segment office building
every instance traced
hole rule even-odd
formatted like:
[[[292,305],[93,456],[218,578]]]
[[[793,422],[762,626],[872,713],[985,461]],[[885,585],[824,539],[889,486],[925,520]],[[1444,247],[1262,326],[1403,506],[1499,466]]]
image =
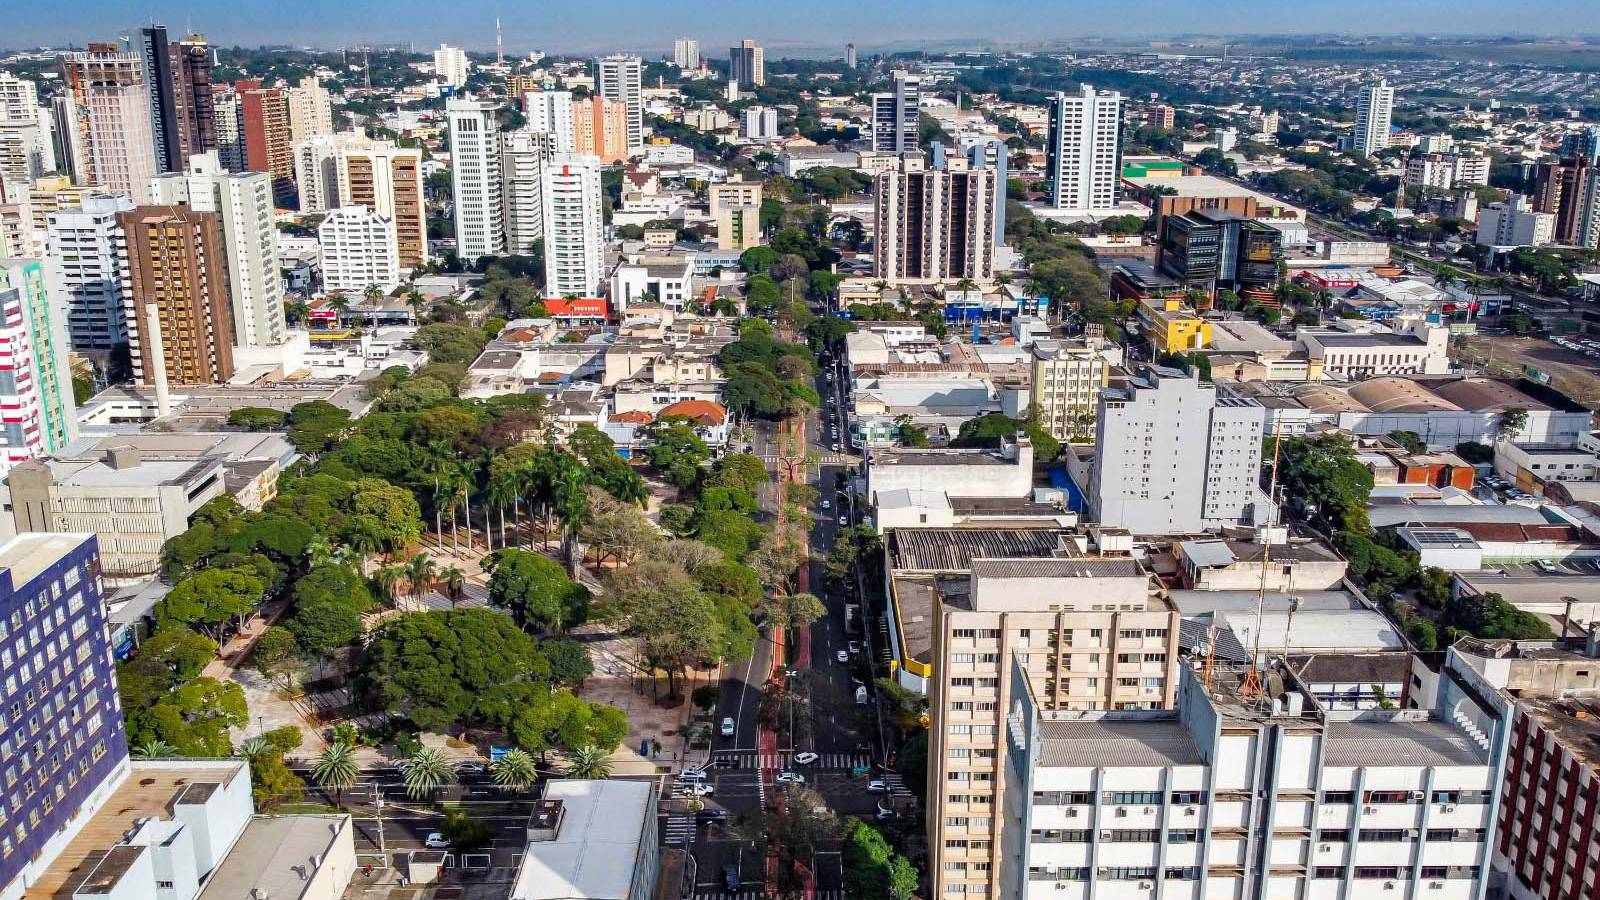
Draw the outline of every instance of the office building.
[[[62,852],[129,777],[130,759],[106,632],[99,551],[93,534],[21,534],[0,545],[0,614],[5,624],[0,642],[4,657],[13,659],[0,701],[8,712],[0,729],[0,745],[11,748],[11,785],[7,794],[7,826],[0,835],[0,896],[21,897],[33,889]]]
[[[700,69],[700,53],[698,40],[693,39],[681,38],[674,41],[673,61],[679,69],[685,71]]]
[[[1097,455],[1086,496],[1099,523],[1143,535],[1187,534],[1236,525],[1255,526],[1266,522],[1269,502],[1257,485],[1266,412],[1258,402],[1244,397],[1220,394],[1214,385],[1200,382],[1196,374],[1146,364],[1103,390],[1095,423]]]
[[[916,153],[920,145],[920,99],[922,78],[902,70],[894,70],[893,75],[893,90],[872,95],[872,150],[876,152],[895,153]]]
[[[576,154],[596,156],[605,165],[626,160],[630,153],[628,141],[628,110],[624,103],[595,96],[587,99],[573,102],[571,109],[573,133],[572,141]]]
[[[140,53],[143,70],[143,82],[148,94],[152,137],[157,170],[164,173],[174,171],[183,164],[178,136],[178,118],[175,102],[176,81],[172,67],[173,61],[166,28],[160,24],[140,29]]]
[[[874,268],[877,277],[893,284],[912,282],[931,283],[969,279],[983,284],[993,280],[997,208],[1005,202],[1004,189],[992,168],[969,168],[963,160],[955,160],[944,170],[921,170],[920,160],[905,160],[897,171],[880,172],[876,178]]]
[[[1048,164],[1049,202],[1053,208],[1090,211],[1116,209],[1120,196],[1121,127],[1124,98],[1117,92],[1098,92],[1089,85],[1082,85],[1077,94],[1058,92],[1052,100],[1047,148]]]
[[[80,207],[63,209],[49,215],[47,230],[47,263],[55,268],[53,283],[58,285],[64,294],[69,342],[72,349],[81,352],[107,353],[128,340],[118,250],[120,235],[119,215],[133,209],[133,202],[127,196],[100,194],[84,197]]]
[[[730,48],[729,55],[730,64],[729,73],[729,80],[739,84],[759,87],[765,84],[764,57],[764,50],[751,39],[744,39],[738,46]]]
[[[845,49],[845,66],[850,69],[856,69],[858,60],[856,47],[854,43],[847,43]]]
[[[1553,243],[1592,249],[1600,242],[1600,167],[1590,163],[1588,157],[1579,155],[1538,164],[1535,175],[1534,203],[1536,210],[1554,215]]]
[[[215,135],[211,51],[202,35],[194,34],[181,41],[170,42],[165,26],[154,25],[140,29],[140,51],[149,98],[152,133],[158,170],[164,173],[182,171],[189,157],[215,148]]]
[[[604,229],[601,205],[602,188],[599,160],[591,156],[556,155],[545,166],[541,184],[542,222],[545,245],[545,295],[551,299],[574,295],[581,298],[597,296],[603,276]]]
[[[397,236],[398,262],[402,276],[422,266],[429,259],[426,231],[426,213],[421,149],[401,147],[389,140],[366,140],[339,145],[336,160],[339,206],[362,205],[393,222]]]
[[[746,139],[754,141],[770,141],[779,138],[778,123],[778,114],[775,108],[759,106],[751,106],[741,112],[741,133]]]
[[[760,245],[762,237],[760,226],[760,206],[730,206],[724,205],[716,212],[717,234],[717,246],[719,250],[733,250],[742,251]]]
[[[81,183],[98,185],[109,193],[122,194],[144,203],[149,179],[158,173],[150,108],[150,96],[144,78],[142,57],[137,53],[121,51],[116,44],[91,43],[86,52],[72,54],[65,58],[64,68],[77,119],[73,126],[81,143],[88,148],[87,161],[89,171],[76,176]]]
[[[134,380],[138,385],[172,386],[222,383],[232,377],[234,339],[229,307],[226,258],[218,215],[188,206],[141,206],[119,214],[122,291]]]
[[[658,799],[649,784],[619,780],[560,779],[550,780],[527,825],[526,843],[509,895],[510,900],[600,900],[649,900],[657,896],[657,882],[661,868]]]
[[[439,47],[433,51],[433,60],[435,76],[439,82],[457,90],[465,87],[468,79],[469,63],[464,50],[441,43]]]
[[[1497,247],[1545,246],[1554,240],[1555,216],[1551,213],[1534,211],[1528,199],[1521,195],[1513,194],[1504,202],[1492,203],[1480,208],[1477,219],[1476,243]]]
[[[1588,159],[1590,165],[1600,165],[1600,126],[1590,126],[1563,136],[1558,155],[1562,157],[1580,156]]]
[[[1054,437],[1064,442],[1086,442],[1093,437],[1100,392],[1108,382],[1109,364],[1100,352],[1100,338],[1076,342],[1044,340],[1033,343],[1030,364],[1030,401],[1042,426]]]
[[[496,115],[497,106],[494,102],[452,98],[446,103],[452,158],[451,172],[454,219],[458,257],[474,261],[483,256],[499,256],[506,252],[499,131]]]
[[[627,142],[630,152],[644,146],[642,61],[635,55],[616,54],[596,60],[596,93],[602,98],[624,103],[627,110]]]
[[[294,182],[294,157],[289,121],[287,93],[282,89],[262,87],[259,81],[240,81],[235,87],[239,97],[240,123],[245,170],[256,172],[266,172],[271,176],[275,204],[288,208],[293,204],[296,192]]]
[[[297,143],[317,135],[334,133],[330,93],[320,83],[320,79],[313,75],[302,77],[296,86],[285,90],[291,144]]]
[[[531,254],[532,245],[543,237],[542,183],[545,160],[553,156],[550,147],[554,136],[547,132],[530,130],[519,130],[502,135],[501,162],[503,189],[504,228],[508,251],[517,254]]]
[[[248,171],[244,141],[243,114],[240,94],[231,87],[219,85],[214,87],[212,95],[214,136],[220,162],[227,171],[235,173]]]
[[[402,273],[399,261],[395,222],[361,205],[348,205],[330,211],[318,227],[323,288],[328,292],[340,291],[350,296],[360,296],[370,286],[376,286],[388,294],[400,284]]]
[[[0,472],[25,459],[60,451],[76,434],[76,411],[67,354],[68,344],[63,305],[50,303],[45,270],[38,260],[0,259],[0,460]]]
[[[552,153],[575,153],[575,134],[574,111],[582,101],[574,101],[570,91],[541,91],[528,92],[522,95],[524,112],[529,130],[548,134]]]
[[[1175,710],[1158,714],[1055,712],[1029,694],[1030,683],[1017,677],[1006,700],[1005,747],[999,815],[1007,824],[995,862],[995,895],[1019,900],[1160,897],[1199,900],[1208,897],[1432,897],[1468,900],[1483,897],[1491,879],[1489,852],[1496,827],[1499,745],[1480,726],[1498,729],[1496,705],[1463,678],[1441,675],[1434,707],[1330,710],[1277,659],[1249,690],[1244,684],[1248,665],[1220,662],[1201,671],[1182,669]]]
[[[151,195],[156,205],[185,205],[198,212],[216,213],[226,260],[225,273],[233,338],[238,347],[265,347],[282,345],[287,337],[283,306],[283,287],[279,267],[277,234],[270,175],[258,172],[230,174],[221,167],[215,151],[190,157],[186,170],[152,179]]]
[[[1146,125],[1169,130],[1175,128],[1175,109],[1171,106],[1163,104],[1156,104],[1147,108],[1145,118]]]
[[[1219,289],[1226,288],[1249,300],[1269,301],[1274,299],[1280,261],[1283,257],[1283,234],[1274,227],[1231,212],[1217,209],[1192,211],[1163,217],[1158,250],[1158,267],[1162,273],[1188,286],[1212,295]]]
[[[1390,145],[1390,139],[1394,98],[1394,90],[1383,78],[1376,83],[1362,87],[1358,97],[1355,127],[1351,142],[1351,149],[1370,155]]]

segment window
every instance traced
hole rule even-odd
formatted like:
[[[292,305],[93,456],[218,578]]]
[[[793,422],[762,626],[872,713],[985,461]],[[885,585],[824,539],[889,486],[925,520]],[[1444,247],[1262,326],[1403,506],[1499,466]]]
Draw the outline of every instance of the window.
[[[1171,802],[1175,805],[1197,805],[1203,802],[1204,796],[1203,792],[1173,792],[1171,795]]]
[[[1327,804],[1349,804],[1354,802],[1354,793],[1350,791],[1324,791],[1322,794],[1322,803]]]

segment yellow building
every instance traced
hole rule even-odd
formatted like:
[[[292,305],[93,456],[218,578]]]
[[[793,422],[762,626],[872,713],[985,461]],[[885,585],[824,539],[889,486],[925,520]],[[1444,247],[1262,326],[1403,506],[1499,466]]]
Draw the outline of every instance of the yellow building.
[[[1141,324],[1146,330],[1157,353],[1180,353],[1204,348],[1210,345],[1212,338],[1211,324],[1198,316],[1195,310],[1179,298],[1145,299],[1140,302],[1138,313]]]

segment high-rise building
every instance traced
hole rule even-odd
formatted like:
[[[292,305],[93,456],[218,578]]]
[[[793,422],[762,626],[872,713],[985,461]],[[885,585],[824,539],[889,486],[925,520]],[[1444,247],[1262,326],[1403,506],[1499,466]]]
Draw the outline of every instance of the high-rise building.
[[[72,179],[75,183],[85,185],[93,183],[93,168],[87,133],[82,126],[82,120],[76,97],[69,91],[60,93],[50,99],[49,115],[51,122],[58,168],[61,173]]]
[[[602,195],[600,161],[592,156],[556,155],[545,165],[541,189],[543,230],[545,245],[545,295],[557,299],[569,294],[581,297],[596,297],[603,275],[604,229],[601,202]]]
[[[1170,130],[1175,127],[1175,110],[1172,106],[1163,104],[1155,104],[1146,109],[1145,123],[1149,126]]]
[[[211,49],[202,35],[192,34],[185,40],[171,45],[174,109],[177,120],[179,166],[191,156],[217,149],[215,130],[215,112],[212,98],[215,89],[211,81],[212,63]]]
[[[49,109],[39,104],[35,82],[14,77],[10,73],[0,72],[0,181],[23,187],[40,177],[57,169],[55,142],[53,138],[54,125]]]
[[[1085,442],[1093,437],[1100,392],[1108,382],[1109,364],[1100,351],[1101,338],[1073,342],[1050,340],[1037,341],[1032,346],[1030,389],[1030,400],[1038,416],[1040,425],[1060,441]]]
[[[750,106],[741,112],[741,133],[744,138],[755,141],[769,141],[779,138],[778,121],[778,114],[775,108],[760,106]]]
[[[876,276],[893,284],[912,282],[929,283],[967,279],[986,284],[994,277],[996,209],[1005,202],[1004,191],[993,168],[968,168],[964,159],[955,159],[943,170],[922,170],[919,158],[904,159],[898,170],[879,173],[876,177],[875,206],[876,235],[874,258]]]
[[[708,209],[710,215],[715,216],[722,209],[730,207],[749,206],[760,206],[763,198],[762,182],[751,180],[731,180],[724,182],[715,182],[707,185]]]
[[[1535,177],[1534,203],[1537,211],[1554,214],[1553,242],[1557,244],[1590,248],[1595,247],[1600,239],[1600,167],[1590,163],[1588,157],[1580,155],[1538,164]]]
[[[313,75],[302,77],[297,86],[285,90],[291,142],[299,142],[315,135],[332,134],[334,129],[330,94],[321,84],[320,79]]]
[[[435,75],[440,82],[456,89],[464,88],[468,79],[469,63],[464,50],[441,43],[438,49],[433,51],[433,56]]]
[[[394,221],[359,205],[346,205],[329,212],[318,227],[323,287],[328,292],[339,291],[351,295],[360,295],[370,286],[375,285],[387,293],[399,285],[402,276]]]
[[[192,156],[185,171],[154,178],[150,194],[157,205],[165,206],[185,205],[194,211],[216,213],[226,260],[225,276],[231,313],[232,337],[238,347],[264,347],[281,345],[287,337],[283,306],[283,287],[278,265],[278,249],[271,176],[258,172],[232,174],[221,168],[215,152]]]
[[[338,150],[336,161],[339,206],[362,205],[393,222],[397,238],[398,264],[403,275],[423,265],[429,258],[426,229],[426,208],[422,170],[422,150],[415,148],[399,147],[387,140],[366,140],[344,144]]]
[[[1478,154],[1444,153],[1419,153],[1409,157],[1406,162],[1405,180],[1408,189],[1430,189],[1441,192],[1447,192],[1458,185],[1486,185],[1489,177],[1490,160],[1485,156]]]
[[[624,103],[592,95],[589,99],[574,101],[572,105],[573,144],[577,154],[596,156],[604,165],[626,160],[629,156],[628,131],[628,110]]]
[[[175,94],[176,82],[172,68],[172,51],[165,26],[153,25],[140,29],[140,54],[143,71],[143,82],[148,94],[152,139],[158,172],[172,172],[183,165],[178,134],[178,119]]]
[[[1563,137],[1558,156],[1564,157],[1582,156],[1588,159],[1591,165],[1600,165],[1600,126],[1591,125]]]
[[[1390,139],[1394,98],[1394,90],[1383,78],[1374,84],[1363,86],[1358,97],[1355,126],[1350,145],[1352,149],[1370,155],[1390,145]]]
[[[142,203],[149,179],[158,173],[150,108],[150,96],[144,80],[142,57],[138,53],[124,52],[115,44],[91,43],[86,52],[68,55],[64,64],[66,79],[74,101],[78,137],[88,149],[89,172],[76,176],[81,183],[93,183],[112,193],[124,194]]]
[[[695,70],[700,67],[700,53],[698,41],[694,39],[682,38],[674,40],[674,53],[673,57],[675,66],[683,71]]]
[[[1120,192],[1120,172],[1123,95],[1112,91],[1097,91],[1089,85],[1081,85],[1078,93],[1058,92],[1052,101],[1047,149],[1050,204],[1057,209],[1090,210],[1108,210],[1117,208]]]
[[[920,111],[921,77],[897,69],[893,74],[894,90],[875,94],[872,98],[872,149],[877,152],[900,153],[915,153],[920,147]]]
[[[64,296],[69,342],[72,349],[81,352],[108,352],[128,340],[118,250],[121,234],[118,216],[134,208],[132,201],[125,195],[98,194],[84,197],[79,207],[63,209],[48,216],[47,245],[47,264],[53,268],[51,283],[58,286]]]
[[[225,383],[233,374],[233,337],[229,311],[225,252],[217,214],[182,206],[141,206],[119,214],[120,235],[119,250],[124,308],[134,379],[139,385],[192,385]]]
[[[857,51],[854,43],[847,43],[845,47],[845,66],[850,69],[857,68]]]
[[[555,155],[551,149],[554,136],[548,132],[523,129],[502,135],[501,168],[504,185],[502,190],[505,222],[504,226],[508,252],[529,255],[532,244],[543,237],[542,183],[545,161]]]
[[[574,101],[570,91],[532,91],[522,95],[524,111],[529,130],[546,133],[550,136],[552,153],[575,153],[575,135],[574,112],[579,101]]]
[[[1264,524],[1270,503],[1257,486],[1266,411],[1256,400],[1230,394],[1179,370],[1142,365],[1123,382],[1103,389],[1095,422],[1097,455],[1087,497],[1100,524],[1142,535],[1184,534],[1237,525]]]
[[[287,94],[283,89],[262,87],[259,81],[240,81],[235,87],[240,99],[240,116],[245,167],[247,171],[266,172],[271,176],[275,203],[286,208],[293,204],[296,192],[294,182],[294,156],[290,132]]]
[[[214,89],[211,96],[213,109],[213,130],[215,145],[222,166],[229,172],[240,173],[248,170],[244,138],[243,113],[240,94],[231,87],[218,84]]]
[[[341,146],[366,144],[370,140],[358,131],[333,134],[320,134],[295,142],[293,146],[295,177],[300,213],[324,212],[341,205],[338,183],[338,154]]]
[[[450,139],[452,191],[457,254],[464,261],[474,261],[483,256],[499,256],[506,252],[499,131],[495,103],[468,99],[450,99],[446,105]]]
[[[764,58],[764,50],[751,39],[743,39],[739,45],[731,48],[729,52],[730,66],[729,80],[743,85],[760,86],[765,85]]]
[[[0,545],[0,617],[9,625],[0,641],[0,654],[17,660],[18,670],[8,674],[0,702],[9,713],[0,729],[0,743],[12,747],[25,780],[16,781],[9,803],[13,819],[0,837],[0,896],[22,898],[127,779],[131,765],[108,642],[98,542],[93,534],[21,534]],[[24,753],[34,760],[26,771],[21,769]]]
[[[1506,202],[1489,204],[1480,209],[1476,222],[1477,228],[1476,243],[1494,247],[1544,246],[1553,241],[1555,216],[1550,213],[1534,211],[1527,198],[1513,193]]]
[[[52,305],[47,294],[45,271],[39,260],[0,259],[0,371],[6,374],[0,378],[0,472],[21,460],[61,451],[76,435],[76,410],[67,355],[68,351],[63,305]]]
[[[29,204],[32,216],[31,228],[40,235],[38,241],[43,241],[49,225],[49,215],[58,211],[81,206],[85,197],[102,192],[92,186],[79,186],[72,183],[71,179],[64,175],[54,175],[36,179],[29,189]]]
[[[1187,286],[1213,294],[1218,288],[1227,288],[1251,301],[1271,301],[1277,283],[1279,263],[1283,257],[1282,232],[1247,216],[1223,209],[1196,209],[1180,215],[1170,215],[1161,219],[1157,263],[1162,272]]]
[[[644,147],[642,68],[641,59],[635,55],[618,54],[600,58],[596,63],[596,92],[603,98],[625,103],[628,113],[628,146],[631,151]]]
[[[998,138],[965,136],[959,139],[960,150],[965,155],[969,168],[989,167],[995,170],[998,183],[1003,187],[1007,181],[1009,169],[1009,148]],[[940,169],[947,167],[950,148],[940,142],[930,146],[933,168]],[[1003,245],[1005,234],[1005,203],[999,203],[996,214],[995,241],[997,246]]]

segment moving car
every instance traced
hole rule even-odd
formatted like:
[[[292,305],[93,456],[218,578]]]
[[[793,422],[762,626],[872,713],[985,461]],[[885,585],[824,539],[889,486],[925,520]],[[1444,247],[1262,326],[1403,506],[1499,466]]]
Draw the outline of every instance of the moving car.
[[[691,768],[679,772],[675,777],[678,782],[683,783],[702,782],[706,781],[708,777],[705,771],[700,769]]]
[[[888,787],[886,781],[879,779],[872,779],[867,785],[865,789],[867,793],[874,794],[888,793]]]
[[[805,779],[800,773],[792,771],[780,771],[776,777],[776,783],[781,784],[805,784]]]
[[[458,773],[464,775],[478,775],[485,774],[487,770],[486,766],[480,762],[469,761],[461,764],[457,768]]]
[[[844,515],[840,515],[838,518],[838,522],[839,526],[844,527],[848,527],[848,518]]]
[[[840,649],[835,654],[837,662],[843,664],[848,663],[849,655],[846,650]]]
[[[720,808],[708,808],[697,811],[696,815],[697,821],[704,824],[725,822],[728,817],[728,810]]]
[[[426,837],[424,841],[425,847],[432,849],[448,849],[450,845],[448,840],[439,832],[431,832]]]
[[[827,510],[831,509],[831,502],[827,499],[823,498],[820,502],[820,509]]]
[[[715,768],[730,769],[736,769],[740,767],[740,762],[737,756],[726,755],[717,757],[713,764]]]
[[[736,726],[733,717],[725,717],[720,724],[720,734],[725,737],[730,737],[735,734]]]
[[[855,654],[860,652],[860,642],[852,640],[847,645],[849,654]]]
[[[899,816],[898,812],[893,809],[884,807],[880,805],[877,809],[875,818],[880,821],[888,821],[897,819]]]
[[[715,792],[714,786],[705,782],[690,782],[679,785],[679,792],[687,796],[699,797],[712,796]]]
[[[807,765],[816,762],[819,757],[817,753],[809,751],[804,751],[793,754],[792,761],[798,765]]]
[[[724,889],[729,892],[738,892],[740,885],[740,874],[738,865],[731,863],[723,865],[722,874],[724,885]]]

